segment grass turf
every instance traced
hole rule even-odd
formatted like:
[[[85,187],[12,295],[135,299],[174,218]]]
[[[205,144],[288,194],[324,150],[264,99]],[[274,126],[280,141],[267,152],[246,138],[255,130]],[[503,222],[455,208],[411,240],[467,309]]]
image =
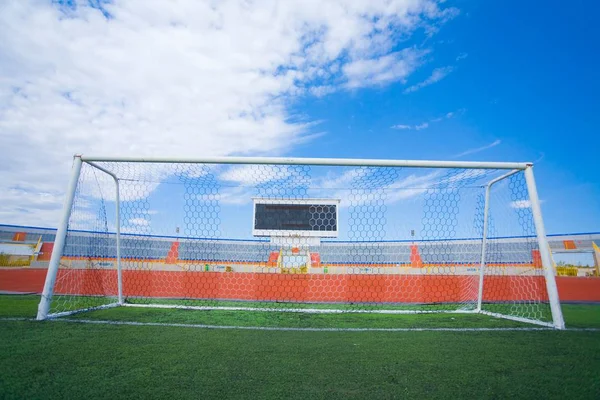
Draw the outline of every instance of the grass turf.
[[[463,327],[478,328],[496,328],[531,327],[529,324],[477,314],[462,313],[458,314],[448,312],[458,309],[459,305],[445,304],[412,305],[408,304],[386,305],[386,309],[421,312],[426,314],[402,315],[357,313],[353,311],[381,308],[374,305],[311,304],[264,302],[247,302],[162,299],[157,299],[150,303],[177,306],[240,307],[271,308],[271,311],[253,311],[245,312],[226,310],[204,310],[200,312],[180,309],[166,309],[123,308],[86,312],[72,317],[85,319],[90,318],[111,320],[237,326],[262,326],[266,327],[309,328],[459,328]],[[506,314],[534,318],[540,318],[548,322],[552,320],[548,315],[550,307],[546,304],[484,304],[484,310]],[[81,296],[55,296],[51,312],[82,309],[115,303],[117,299]],[[322,308],[335,308],[345,312],[331,314],[291,312],[280,311],[287,309]],[[147,300],[128,299],[131,305],[149,305]],[[37,302],[37,296],[31,296],[30,300]]]
[[[59,322],[0,321],[0,398],[349,398],[600,398],[600,333],[575,331],[493,332],[269,332],[230,330],[191,329],[172,327],[91,325]],[[600,327],[600,305],[565,305],[563,309],[569,327]],[[39,298],[32,296],[0,296],[0,316],[33,317]],[[127,312],[129,320],[166,319],[174,310],[119,309],[85,314],[86,318],[107,318],[111,312]],[[174,318],[194,319],[203,312],[177,310]]]

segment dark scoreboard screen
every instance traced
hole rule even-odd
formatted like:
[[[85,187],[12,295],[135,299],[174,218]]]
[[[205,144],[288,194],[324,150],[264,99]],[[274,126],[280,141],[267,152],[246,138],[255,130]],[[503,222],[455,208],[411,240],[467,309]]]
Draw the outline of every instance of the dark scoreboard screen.
[[[337,205],[299,204],[263,204],[259,203],[255,205],[255,219],[254,230],[261,230],[300,231],[337,231]]]

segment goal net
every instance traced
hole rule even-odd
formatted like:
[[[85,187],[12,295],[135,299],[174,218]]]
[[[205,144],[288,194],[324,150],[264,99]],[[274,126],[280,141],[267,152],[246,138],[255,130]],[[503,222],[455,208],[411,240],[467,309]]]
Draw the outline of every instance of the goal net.
[[[242,312],[365,313],[478,313],[563,328],[549,250],[546,242],[531,165],[514,163],[466,163],[354,160],[276,159],[229,158],[171,162],[159,160],[124,161],[76,157],[62,225],[59,229],[39,309],[38,320],[106,307],[121,306],[238,310]]]

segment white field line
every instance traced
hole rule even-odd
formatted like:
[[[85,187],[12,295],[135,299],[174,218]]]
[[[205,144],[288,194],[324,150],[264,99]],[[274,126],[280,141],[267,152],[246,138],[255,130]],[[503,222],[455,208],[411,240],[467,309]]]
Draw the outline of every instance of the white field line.
[[[19,317],[2,317],[1,319],[0,317],[0,321],[8,321],[6,322],[15,321],[36,321],[36,319],[35,318]]]
[[[524,330],[528,331],[547,330],[552,330],[547,328],[332,328],[272,327],[248,326],[227,326],[196,324],[168,323],[137,322],[119,321],[103,321],[87,320],[65,319],[58,319],[54,321],[78,322],[89,323],[106,323],[112,325],[154,326],[163,326],[189,328],[214,329],[272,331],[296,331],[319,332],[399,332],[422,331],[487,331]]]
[[[230,311],[247,311],[270,312],[287,312],[300,313],[323,314],[342,314],[351,313],[358,314],[362,313],[377,314],[418,314],[449,313],[453,314],[476,313],[476,310],[438,310],[434,311],[408,310],[356,310],[307,308],[286,308],[264,307],[259,308],[255,307],[238,307],[216,306],[196,306],[174,305],[152,304],[138,304],[126,303],[121,306],[128,307],[147,308],[170,309],[198,310],[205,311],[215,310]]]
[[[208,329],[245,330],[268,331],[295,331],[318,332],[423,332],[432,331],[455,332],[499,332],[522,331],[561,331],[584,332],[600,332],[600,328],[568,328],[564,330],[559,330],[551,328],[533,327],[491,328],[487,328],[483,327],[479,328],[309,328],[287,327],[270,327],[248,326],[227,326],[196,324],[172,323],[146,322],[122,321],[98,320],[75,319],[63,318],[47,319],[47,321],[86,324],[124,326],[151,326]],[[13,317],[0,318],[0,322],[8,321],[23,321],[40,322],[33,318]]]

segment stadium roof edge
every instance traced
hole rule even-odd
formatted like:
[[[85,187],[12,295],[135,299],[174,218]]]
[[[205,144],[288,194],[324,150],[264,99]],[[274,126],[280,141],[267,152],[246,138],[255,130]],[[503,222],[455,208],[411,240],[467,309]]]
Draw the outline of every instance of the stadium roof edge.
[[[21,225],[0,224],[0,230],[4,227],[16,229],[36,229],[50,231],[56,231],[56,228],[41,227]],[[132,234],[124,233],[124,235],[140,236],[155,237],[189,239],[211,239],[209,238],[202,238],[178,236],[162,235],[133,234]],[[600,231],[596,232],[567,233],[557,234],[548,234],[546,235],[552,237],[569,236],[598,235],[600,235]],[[531,237],[533,236],[501,236],[493,238],[495,239],[518,238]],[[256,241],[262,241],[264,240],[248,239],[227,239],[219,238],[222,240]],[[75,232],[96,233],[100,232],[80,230],[71,230]],[[473,239],[475,238],[454,238],[448,240],[462,240]],[[390,242],[403,241],[405,240],[389,240]],[[406,239],[406,241],[413,241],[413,239]],[[110,234],[114,234],[114,232],[107,232]],[[214,240],[220,240],[218,239],[213,239]]]

